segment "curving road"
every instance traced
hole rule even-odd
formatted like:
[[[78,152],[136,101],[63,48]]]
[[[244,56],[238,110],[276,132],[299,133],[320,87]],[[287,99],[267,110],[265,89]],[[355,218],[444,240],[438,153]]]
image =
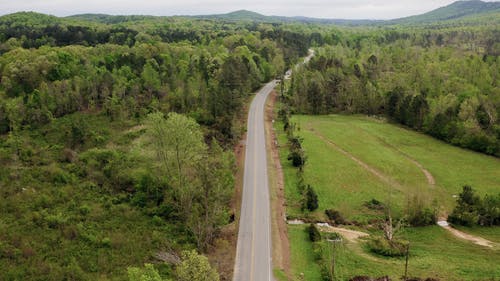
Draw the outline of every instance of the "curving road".
[[[272,272],[271,243],[271,224],[270,201],[268,183],[267,164],[265,130],[264,123],[264,110],[267,97],[276,85],[277,81],[273,80],[265,85],[256,95],[251,104],[248,115],[246,149],[241,211],[240,216],[238,238],[233,280],[236,281],[270,281],[274,280]],[[306,64],[315,53],[310,49],[309,56],[303,60]],[[291,76],[291,70],[288,70],[287,76]]]

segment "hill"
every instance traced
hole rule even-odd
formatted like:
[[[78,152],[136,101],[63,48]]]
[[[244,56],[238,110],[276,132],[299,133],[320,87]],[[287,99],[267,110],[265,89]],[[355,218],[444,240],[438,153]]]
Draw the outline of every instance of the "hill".
[[[500,12],[500,2],[485,2],[478,0],[472,0],[468,1],[457,1],[451,4],[420,15],[413,16],[397,19],[390,21],[392,23],[426,23],[440,21],[454,20],[491,13]]]
[[[266,22],[298,22],[307,23],[326,24],[349,25],[357,25],[370,24],[378,22],[382,22],[381,20],[355,19],[357,20],[345,19],[338,19],[316,18],[301,16],[288,17],[284,16],[274,16],[276,15],[268,16],[264,15],[251,11],[243,10],[236,11],[224,14],[202,15],[193,16],[191,17],[202,19],[214,19],[234,21],[243,21]]]
[[[301,16],[290,17],[280,16],[267,16],[252,11],[242,10],[232,12],[225,14],[204,15],[194,16],[194,18],[207,19],[214,19],[236,21],[275,22],[296,22],[322,24],[349,25],[362,25],[385,24],[418,23],[430,23],[440,21],[450,21],[464,18],[476,17],[489,14],[494,14],[500,12],[500,2],[485,2],[478,0],[472,0],[468,1],[457,1],[451,4],[420,15],[390,20],[348,19],[338,19],[316,18]]]
[[[73,19],[87,21],[102,23],[107,24],[117,24],[125,22],[133,22],[157,18],[153,16],[137,15],[117,15],[97,14],[78,14],[80,15],[75,15],[67,17],[69,19]]]
[[[23,12],[7,15],[0,17],[0,21],[9,21],[24,22],[23,18],[28,18],[32,20],[35,14],[39,24],[46,24],[50,22],[56,22],[64,19],[68,19],[106,24],[116,24],[148,20],[174,18],[174,17],[181,18],[209,20],[236,21],[279,23],[285,23],[289,22],[319,24],[348,25],[399,24],[422,24],[446,21],[480,19],[484,16],[493,15],[493,19],[500,11],[500,2],[485,2],[478,0],[471,0],[469,1],[458,1],[451,4],[423,14],[390,20],[348,19],[338,19],[316,18],[301,16],[288,17],[284,16],[269,16],[247,10],[240,10],[223,14],[217,14],[186,16],[166,16],[162,17],[143,15],[118,15],[96,14],[80,14],[62,18],[29,12]]]

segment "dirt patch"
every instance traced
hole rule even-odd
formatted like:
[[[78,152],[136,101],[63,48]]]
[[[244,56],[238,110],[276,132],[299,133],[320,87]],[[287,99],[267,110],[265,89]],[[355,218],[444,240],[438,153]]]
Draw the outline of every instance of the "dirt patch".
[[[289,279],[291,279],[290,262],[290,249],[287,230],[286,219],[284,187],[284,178],[277,145],[277,140],[275,132],[273,128],[274,117],[274,106],[277,98],[277,94],[274,90],[268,97],[265,109],[265,119],[266,141],[268,160],[269,181],[271,200],[272,217],[273,257],[273,265],[283,271]]]
[[[321,231],[326,232],[334,232],[338,233],[344,237],[347,240],[351,242],[357,243],[360,238],[369,236],[369,234],[364,232],[343,228],[326,225],[323,224],[318,226]]]
[[[493,247],[495,243],[484,238],[465,233],[450,226],[446,221],[440,220],[439,222],[438,220],[438,225],[449,231],[452,234],[457,237],[461,239],[467,240],[481,246],[492,248]]]

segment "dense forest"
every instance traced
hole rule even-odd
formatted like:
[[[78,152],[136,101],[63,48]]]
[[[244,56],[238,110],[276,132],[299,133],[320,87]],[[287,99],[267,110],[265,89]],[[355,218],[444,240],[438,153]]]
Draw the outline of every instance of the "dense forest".
[[[496,26],[485,25],[472,27],[443,27],[437,26],[433,29],[426,28],[377,30],[363,29],[347,32],[338,44],[321,47],[309,65],[302,66],[295,74],[287,96],[294,112],[316,114],[343,113],[358,113],[372,115],[385,115],[394,121],[456,145],[500,157],[500,84],[500,62],[497,58],[500,54],[500,34]]]
[[[313,31],[297,25],[263,24],[149,17],[102,17],[59,18],[33,13],[20,13],[0,17],[0,187],[0,264],[2,280],[90,280],[94,279],[123,280],[127,275],[127,267],[131,267],[132,276],[146,262],[157,259],[175,261],[157,267],[163,277],[191,280],[172,265],[181,259],[181,250],[196,249],[203,253],[215,252],[214,243],[222,244],[220,230],[232,220],[231,200],[233,196],[235,165],[231,150],[243,132],[242,111],[251,93],[263,83],[281,75],[287,65],[306,53],[315,36]],[[222,279],[230,278],[230,266],[216,263]],[[195,262],[204,260],[185,254]]]

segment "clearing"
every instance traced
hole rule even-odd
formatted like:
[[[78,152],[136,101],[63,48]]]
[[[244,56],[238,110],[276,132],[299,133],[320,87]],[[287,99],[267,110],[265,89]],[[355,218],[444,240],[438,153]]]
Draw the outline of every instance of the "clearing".
[[[438,207],[441,216],[446,216],[455,206],[456,197],[466,183],[471,185],[479,195],[498,193],[500,166],[500,159],[452,146],[420,133],[389,123],[382,119],[360,116],[331,115],[327,116],[308,116],[298,115],[291,118],[297,125],[299,135],[304,138],[303,145],[308,158],[304,173],[305,182],[313,186],[319,197],[319,209],[307,215],[309,219],[326,220],[323,210],[332,208],[340,211],[346,218],[363,226],[359,231],[376,234],[376,229],[369,227],[371,220],[381,216],[381,211],[365,208],[365,202],[374,199],[393,205],[395,215],[402,214],[408,201],[415,197],[431,207]],[[412,276],[435,277],[445,280],[480,280],[500,276],[500,270],[494,261],[500,260],[500,228],[459,228],[454,231],[491,241],[494,247],[483,247],[461,238],[447,229],[436,225],[422,228],[406,228],[400,235],[411,242],[409,270]],[[382,276],[387,274],[396,279],[403,275],[404,259],[380,257],[369,252],[363,242],[363,237],[349,240],[349,235],[338,230],[345,238],[338,262],[340,273],[344,279],[356,275]],[[320,280],[320,273],[304,225],[288,225],[291,253],[292,276],[296,277],[303,273],[305,280]],[[281,123],[277,122],[275,126],[280,147],[280,157],[285,177],[285,193],[288,219],[304,217],[300,209],[300,198],[296,186],[296,171],[287,160],[288,150]],[[467,261],[467,267],[462,266]]]

